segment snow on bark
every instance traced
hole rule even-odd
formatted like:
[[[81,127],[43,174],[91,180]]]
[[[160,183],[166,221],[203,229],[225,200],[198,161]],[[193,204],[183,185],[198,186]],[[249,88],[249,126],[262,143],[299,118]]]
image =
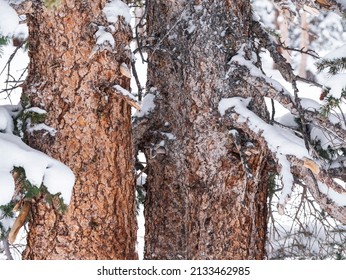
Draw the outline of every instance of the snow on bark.
[[[112,34],[110,32],[106,31],[106,28],[102,26],[100,26],[99,25],[98,30],[95,34],[96,40],[96,44],[100,46],[105,46],[103,45],[109,44],[113,49],[115,45],[115,41]]]
[[[106,16],[107,17],[107,21],[111,23],[115,23],[117,22],[119,17],[124,17],[125,20],[129,25],[131,20],[130,9],[127,4],[119,0],[111,0],[110,2],[106,3],[105,7],[103,8],[103,12]]]
[[[152,111],[154,110],[155,106],[154,99],[155,101],[155,95],[150,93],[149,93],[147,94],[146,94],[142,101],[142,104],[141,111],[137,112],[135,116],[139,118],[140,118],[148,114]]]
[[[244,59],[247,55],[244,50],[247,46],[245,43],[237,53],[237,55],[233,56],[229,64],[231,65],[230,68],[229,72],[235,71],[234,70],[236,66],[234,65],[242,65],[246,67],[250,72],[250,76],[261,78],[266,81],[265,82],[271,86],[278,92],[280,92],[285,95],[292,96],[290,92],[283,87],[279,82],[266,76],[259,68],[254,65],[257,61],[256,54],[252,51],[250,59]]]

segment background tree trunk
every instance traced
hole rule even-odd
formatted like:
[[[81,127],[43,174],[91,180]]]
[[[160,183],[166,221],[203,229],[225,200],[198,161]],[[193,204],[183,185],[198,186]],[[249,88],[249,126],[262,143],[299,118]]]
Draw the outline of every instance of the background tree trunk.
[[[130,27],[122,18],[118,20],[112,33],[115,40],[115,46],[100,46],[96,48],[95,34],[98,30],[98,26],[110,26],[101,10],[106,0],[90,1],[85,0],[77,1],[65,0],[55,9],[48,9],[35,2],[33,13],[27,16],[29,31],[29,53],[30,59],[29,74],[25,84],[22,102],[29,100],[31,106],[36,106],[48,111],[45,123],[58,131],[54,137],[42,129],[26,135],[27,142],[32,146],[63,162],[71,168],[76,176],[76,180],[71,201],[66,214],[62,215],[56,208],[56,203],[48,203],[44,194],[37,198],[32,205],[26,249],[23,255],[24,259],[135,259],[136,227],[133,158],[131,127],[131,109],[123,96],[114,91],[113,86],[118,85],[128,90],[130,86],[130,80],[119,72],[121,63],[130,64],[130,52],[128,46],[132,35]]]
[[[156,39],[149,53],[148,92],[155,95],[155,108],[149,117],[137,120],[137,139],[139,149],[144,150],[148,160],[148,185],[145,209],[146,230],[145,239],[145,259],[262,259],[265,253],[264,248],[266,233],[266,204],[268,179],[267,150],[240,130],[236,131],[232,126],[232,119],[222,118],[218,111],[218,104],[222,98],[238,96],[253,97],[252,110],[264,119],[268,119],[263,99],[256,96],[256,90],[234,75],[229,62],[243,44],[252,46],[250,1],[239,0],[207,1],[182,1],[150,0],[148,6],[148,36]]]
[[[301,30],[300,41],[300,49],[306,51],[309,49],[309,43],[310,45],[309,36],[309,27],[307,19],[307,14],[304,10],[301,14],[300,23]],[[301,57],[299,67],[299,76],[303,78],[307,78],[307,65],[308,55],[304,53],[301,53]]]

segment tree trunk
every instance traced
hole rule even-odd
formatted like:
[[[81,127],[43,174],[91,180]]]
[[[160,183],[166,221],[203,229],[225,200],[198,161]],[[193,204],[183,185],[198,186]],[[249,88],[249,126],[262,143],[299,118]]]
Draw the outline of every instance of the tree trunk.
[[[223,98],[238,96],[253,97],[252,110],[264,119],[269,120],[262,97],[256,97],[256,90],[234,75],[229,61],[244,44],[250,46],[255,50],[251,36],[251,20],[250,1],[239,0],[205,1],[182,1],[150,0],[148,4],[148,37],[154,37],[155,41],[149,52],[148,87],[149,93],[155,95],[155,107],[149,115],[137,120],[136,140],[139,149],[144,150],[148,161],[148,186],[145,207],[146,230],[145,237],[145,259],[262,259],[265,253],[264,248],[266,235],[267,209],[266,205],[268,176],[268,150],[260,144],[251,140],[248,135],[232,126],[233,119],[221,116],[218,110],[219,101]]]
[[[308,30],[309,28],[307,18],[307,14],[304,10],[301,14],[301,20],[300,24],[301,28],[300,43],[300,49],[306,51],[309,49],[309,35]],[[304,53],[301,53],[301,57],[299,67],[299,76],[303,78],[307,78],[307,65],[308,55]]]
[[[89,1],[85,0],[75,1],[65,0],[56,8],[47,8],[36,3],[28,17],[30,65],[22,100],[23,104],[28,100],[32,107],[36,106],[48,111],[45,123],[57,130],[55,136],[43,130],[35,131],[26,135],[26,139],[30,146],[34,147],[63,162],[70,167],[76,176],[76,180],[70,204],[65,215],[58,210],[56,203],[47,203],[47,197],[43,194],[36,198],[32,204],[27,241],[27,247],[23,255],[24,259],[135,259],[136,228],[132,138],[131,133],[131,108],[125,97],[112,87],[118,85],[125,89],[130,89],[130,79],[120,73],[120,64],[130,65],[131,56],[128,46],[132,35],[130,27],[121,17],[111,28],[102,10],[106,0]],[[115,40],[113,48],[110,40],[102,45],[96,45],[96,32],[102,29],[101,25],[107,27]]]
[[[288,47],[290,46],[290,42],[288,26],[286,18],[283,11],[280,12],[278,9],[275,9],[275,28],[280,31],[280,41],[284,46]],[[280,47],[280,52],[285,59],[289,63],[293,62],[292,61],[291,55],[288,50],[286,50]],[[276,65],[274,63],[274,69]]]

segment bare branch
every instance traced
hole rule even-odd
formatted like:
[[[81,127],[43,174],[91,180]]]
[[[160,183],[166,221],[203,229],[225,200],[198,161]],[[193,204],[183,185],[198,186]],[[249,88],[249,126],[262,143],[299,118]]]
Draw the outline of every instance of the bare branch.
[[[284,43],[280,42],[280,44],[281,48],[285,50],[299,52],[299,53],[309,55],[317,59],[320,59],[320,57],[315,51],[310,49],[304,50],[304,48],[300,49],[298,49],[286,46]]]
[[[16,11],[18,15],[24,15],[33,13],[33,1],[31,0],[27,0],[23,1],[18,4],[12,3],[10,4],[12,8]]]
[[[8,241],[5,237],[2,241],[6,257],[7,257],[7,260],[13,260],[13,257],[11,253]]]

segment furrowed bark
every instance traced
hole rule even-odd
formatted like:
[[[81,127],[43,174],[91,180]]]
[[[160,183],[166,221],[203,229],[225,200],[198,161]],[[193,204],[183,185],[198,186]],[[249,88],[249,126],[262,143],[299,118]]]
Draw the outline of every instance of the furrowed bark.
[[[264,247],[266,232],[266,203],[268,176],[268,150],[239,130],[234,138],[230,133],[232,126],[224,121],[218,112],[218,104],[221,98],[236,96],[252,96],[251,87],[230,72],[228,62],[244,44],[251,44],[251,22],[250,1],[157,1],[148,2],[148,35],[157,38],[149,53],[148,86],[150,93],[155,94],[155,108],[149,117],[137,121],[140,140],[136,139],[139,149],[144,150],[148,160],[148,187],[145,208],[146,227],[145,246],[145,259],[261,259],[265,256]],[[252,109],[264,119],[268,119],[263,99],[255,96]]]
[[[123,18],[119,18],[112,33],[115,40],[114,48],[109,45],[97,46],[95,34],[99,26],[109,26],[102,11],[106,0],[90,1],[75,1],[65,0],[56,8],[49,9],[35,2],[31,14],[27,15],[29,30],[29,54],[30,58],[29,73],[24,87],[22,103],[29,101],[31,107],[39,107],[47,111],[46,124],[57,130],[55,136],[43,130],[26,134],[27,144],[63,162],[70,167],[76,176],[71,202],[65,214],[58,211],[58,205],[54,202],[49,203],[44,194],[36,198],[32,205],[26,249],[22,258],[29,259],[136,259],[138,255],[135,251],[136,235],[135,197],[131,127],[131,109],[127,99],[113,90],[113,85],[119,85],[125,89],[130,88],[130,79],[120,73],[120,66],[124,63],[130,65],[131,56],[128,45],[132,35],[130,27]]]

